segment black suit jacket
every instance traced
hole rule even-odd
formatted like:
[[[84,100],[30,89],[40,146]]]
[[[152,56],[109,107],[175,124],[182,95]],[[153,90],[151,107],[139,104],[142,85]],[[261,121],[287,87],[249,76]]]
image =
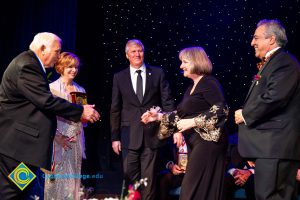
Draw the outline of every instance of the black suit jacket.
[[[53,96],[50,92],[46,75],[35,53],[29,50],[18,55],[9,65],[3,75],[0,90],[0,153],[25,163],[44,168],[49,169],[51,165],[52,147],[53,140],[56,128],[56,115],[75,121],[79,121],[84,107],[72,104],[63,99]]]
[[[121,141],[122,148],[132,149],[136,150],[142,146],[143,142],[145,147],[156,148],[160,146],[161,142],[156,135],[159,127],[159,123],[153,122],[146,125],[141,122],[141,115],[153,106],[160,106],[165,111],[172,111],[175,109],[174,104],[169,87],[169,85],[165,78],[165,75],[162,69],[155,67],[146,66],[146,86],[143,101],[144,102],[140,103],[134,91],[130,75],[130,69],[129,67],[119,72],[114,75],[112,91],[112,100],[110,118],[112,135],[111,136],[111,141]]]
[[[245,120],[246,124],[239,125],[239,139],[238,146],[240,154],[245,157],[256,158],[296,159],[294,160],[300,160],[300,150],[299,146],[300,142],[300,70],[298,61],[294,57],[287,53],[282,49],[278,49],[271,57],[259,73],[260,77],[258,81],[254,81],[248,93],[242,113]]]

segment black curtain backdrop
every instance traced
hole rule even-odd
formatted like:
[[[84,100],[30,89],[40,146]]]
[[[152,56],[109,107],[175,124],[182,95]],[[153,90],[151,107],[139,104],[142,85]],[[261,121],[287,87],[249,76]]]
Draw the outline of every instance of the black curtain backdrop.
[[[28,50],[30,44],[34,36],[39,32],[52,32],[58,35],[63,41],[63,51],[76,51],[77,9],[77,0],[25,0],[19,0],[21,1],[12,0],[3,2],[1,6],[0,21],[1,28],[0,35],[0,72],[1,78],[3,72],[8,64],[15,56],[23,51]]]
[[[230,107],[230,117],[227,124],[231,133],[236,132],[237,128],[233,122],[233,114],[236,109],[240,108],[251,83],[252,78],[256,71],[256,65],[258,61],[254,56],[254,51],[250,44],[257,22],[262,19],[279,19],[286,28],[289,41],[286,49],[300,59],[299,34],[300,4],[299,0],[289,1],[279,0],[275,1],[243,0],[184,0],[139,0],[133,1],[89,0],[53,0],[49,1],[41,0],[27,0],[6,2],[7,6],[1,6],[0,59],[0,77],[13,57],[27,49],[34,35],[38,32],[47,31],[54,32],[63,39],[63,51],[72,51],[80,57],[82,66],[76,81],[87,90],[89,104],[95,104],[102,117],[102,121],[95,124],[89,124],[85,131],[88,158],[84,163],[84,168],[89,173],[101,170],[116,170],[119,166],[120,157],[116,156],[111,149],[110,137],[109,114],[112,80],[114,73],[129,66],[125,56],[124,49],[127,39],[138,38],[145,44],[145,61],[152,65],[161,66],[165,71],[171,85],[176,102],[180,101],[185,90],[190,81],[182,77],[179,66],[178,52],[183,48],[190,46],[202,46],[212,60],[214,68],[213,73],[219,80],[223,87],[225,96]]]

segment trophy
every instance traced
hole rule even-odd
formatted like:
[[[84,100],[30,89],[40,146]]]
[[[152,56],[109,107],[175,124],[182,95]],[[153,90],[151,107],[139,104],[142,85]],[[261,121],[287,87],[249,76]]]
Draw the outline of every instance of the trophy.
[[[185,171],[187,166],[188,160],[188,155],[187,153],[179,152],[178,153],[178,165],[181,169]]]
[[[87,95],[86,93],[78,92],[71,92],[70,94],[72,98],[72,103],[74,103],[82,105],[86,105],[87,103]]]

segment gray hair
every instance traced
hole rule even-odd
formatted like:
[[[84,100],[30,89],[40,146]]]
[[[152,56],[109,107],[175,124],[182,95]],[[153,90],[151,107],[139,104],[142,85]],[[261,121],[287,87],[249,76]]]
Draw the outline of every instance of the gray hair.
[[[62,41],[58,36],[52,33],[48,32],[43,32],[35,35],[33,40],[29,46],[29,49],[35,52],[36,51],[43,45],[47,46],[48,47],[52,45],[54,41],[59,41],[61,43]]]
[[[144,52],[144,46],[140,40],[136,39],[130,39],[132,40],[128,40],[127,44],[126,42],[125,51],[126,55],[129,49],[129,46],[133,44],[141,47]]]
[[[288,40],[286,34],[285,28],[282,25],[279,20],[270,20],[264,19],[260,21],[259,21],[257,25],[257,27],[261,26],[265,26],[266,30],[265,35],[266,33],[266,37],[269,37],[273,35],[275,36],[275,39],[278,46],[283,47],[287,44]]]

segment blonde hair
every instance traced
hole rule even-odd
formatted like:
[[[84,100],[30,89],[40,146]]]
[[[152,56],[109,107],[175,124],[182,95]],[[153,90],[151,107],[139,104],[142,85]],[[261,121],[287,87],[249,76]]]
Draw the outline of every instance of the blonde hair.
[[[74,54],[69,52],[64,52],[60,54],[60,57],[58,61],[55,65],[55,67],[56,71],[60,74],[63,74],[65,68],[69,66],[74,66],[78,68],[79,70],[80,61],[78,57]]]
[[[179,59],[182,61],[184,59],[186,59],[193,63],[193,68],[191,69],[191,73],[199,75],[210,74],[211,74],[212,70],[212,64],[209,58],[202,47],[189,47],[180,51],[179,55]]]

